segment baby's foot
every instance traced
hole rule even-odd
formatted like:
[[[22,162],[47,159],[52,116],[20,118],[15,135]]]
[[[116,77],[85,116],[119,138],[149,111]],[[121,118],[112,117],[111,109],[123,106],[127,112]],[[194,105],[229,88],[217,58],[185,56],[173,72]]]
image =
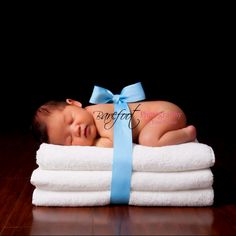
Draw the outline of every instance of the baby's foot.
[[[188,137],[188,141],[194,141],[196,138],[196,128],[192,125],[190,125],[182,129],[186,132],[186,133]]]

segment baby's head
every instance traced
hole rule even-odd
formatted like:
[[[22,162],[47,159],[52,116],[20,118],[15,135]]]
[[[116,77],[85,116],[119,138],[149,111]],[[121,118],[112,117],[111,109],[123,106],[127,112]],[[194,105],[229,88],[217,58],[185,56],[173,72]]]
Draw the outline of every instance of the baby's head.
[[[69,99],[65,100],[67,101],[50,101],[44,104],[37,109],[33,118],[32,127],[33,134],[38,142],[43,143],[43,142],[48,143],[60,145],[74,145],[89,146],[93,145],[95,139],[97,135],[97,132],[93,117],[87,110],[83,108],[80,102]]]

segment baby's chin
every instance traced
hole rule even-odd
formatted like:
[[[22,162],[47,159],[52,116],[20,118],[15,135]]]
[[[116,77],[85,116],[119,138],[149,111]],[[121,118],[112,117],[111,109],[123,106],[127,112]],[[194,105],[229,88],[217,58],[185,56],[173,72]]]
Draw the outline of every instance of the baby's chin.
[[[93,139],[91,139],[87,141],[85,146],[93,146],[95,143],[95,138]]]
[[[94,142],[95,141],[84,141],[86,142],[73,143],[72,146],[93,146]]]
[[[79,145],[82,146],[91,146],[95,145],[96,136],[92,137],[86,138],[86,140],[83,140],[85,141],[81,144]]]

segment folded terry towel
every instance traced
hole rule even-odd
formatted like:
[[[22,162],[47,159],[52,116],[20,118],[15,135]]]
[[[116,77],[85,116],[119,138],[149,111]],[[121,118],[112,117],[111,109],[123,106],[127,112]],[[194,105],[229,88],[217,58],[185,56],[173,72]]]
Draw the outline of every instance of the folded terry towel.
[[[164,171],[162,172],[171,171],[183,171],[209,168],[214,165],[215,158],[214,153],[211,147],[205,144],[193,142],[188,143],[159,147],[150,147],[134,144],[133,151],[133,171],[144,171],[157,172]],[[41,169],[56,170],[83,170],[81,171],[91,170],[108,171],[112,169],[113,148],[106,148],[90,146],[64,146],[42,143],[37,153],[36,157],[37,159],[37,163]]]
[[[207,189],[195,190],[183,191],[161,192],[147,192],[131,191],[129,205],[148,206],[209,206],[213,204],[214,193],[212,188]],[[33,193],[32,203],[37,206],[60,206],[64,207],[89,206],[95,206],[108,205],[110,202],[110,191],[88,192],[65,192],[47,191],[41,190],[36,188]]]
[[[111,189],[111,183],[112,171],[63,171],[59,170],[55,171],[45,170],[39,169],[34,170],[31,177],[31,183],[38,188],[43,190],[58,191],[107,191]],[[133,172],[131,180],[131,190],[136,191],[174,191],[179,190],[202,189],[208,188],[212,186],[213,181],[213,177],[212,173],[210,169],[202,169],[204,170],[199,170],[179,172]]]

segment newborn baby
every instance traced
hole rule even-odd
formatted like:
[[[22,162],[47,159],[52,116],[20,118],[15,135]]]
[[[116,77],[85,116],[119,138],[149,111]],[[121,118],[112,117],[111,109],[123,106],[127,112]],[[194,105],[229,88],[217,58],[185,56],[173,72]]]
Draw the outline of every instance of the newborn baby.
[[[50,101],[38,108],[33,119],[33,131],[38,141],[43,142],[60,145],[75,145],[86,146],[113,147],[113,133],[114,123],[119,119],[129,119],[128,125],[132,130],[133,142],[139,144],[147,146],[161,146],[178,144],[193,141],[196,137],[196,130],[194,126],[186,126],[186,118],[184,113],[179,107],[172,103],[164,101],[148,101],[133,103],[129,103],[130,113],[122,114],[114,114],[114,104],[103,104],[91,105],[83,108],[80,102],[70,99],[66,99],[66,101]]]

